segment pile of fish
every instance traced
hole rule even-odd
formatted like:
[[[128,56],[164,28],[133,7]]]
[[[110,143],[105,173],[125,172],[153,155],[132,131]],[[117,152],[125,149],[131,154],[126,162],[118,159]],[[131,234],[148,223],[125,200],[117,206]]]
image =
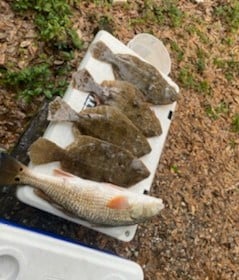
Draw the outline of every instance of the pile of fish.
[[[160,123],[154,112],[150,109],[150,105],[168,104],[177,100],[179,95],[176,91],[153,66],[132,55],[122,54],[115,54],[101,41],[94,44],[91,49],[92,57],[111,64],[116,80],[110,81],[105,81],[101,84],[97,84],[86,69],[80,70],[73,75],[73,86],[82,91],[90,93],[95,99],[96,106],[92,108],[86,108],[79,112],[74,111],[65,101],[58,97],[49,104],[48,119],[53,122],[67,121],[73,123],[74,142],[64,149],[49,140],[41,138],[34,142],[29,149],[30,160],[35,164],[43,164],[55,161],[59,161],[62,169],[53,171],[59,176],[48,176],[34,172],[5,153],[0,153],[0,184],[29,184],[38,190],[37,194],[58,208],[69,214],[86,220],[93,224],[109,226],[117,226],[135,224],[146,220],[159,213],[162,208],[162,203],[160,199],[141,194],[137,194],[125,189],[148,177],[151,174],[140,158],[152,150],[146,137],[159,136],[162,132]]]

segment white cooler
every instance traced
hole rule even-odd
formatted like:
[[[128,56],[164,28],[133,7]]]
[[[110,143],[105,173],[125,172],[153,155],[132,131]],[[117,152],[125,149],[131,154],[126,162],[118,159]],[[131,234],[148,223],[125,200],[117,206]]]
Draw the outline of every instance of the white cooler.
[[[130,280],[143,280],[143,273],[141,267],[136,263],[99,250],[94,249],[83,245],[60,239],[56,236],[48,236],[45,234],[28,230],[15,225],[12,225],[8,222],[0,220],[0,280]]]
[[[152,108],[155,112],[161,123],[163,133],[159,136],[148,138],[152,151],[148,154],[142,157],[141,159],[150,171],[150,176],[140,182],[129,188],[132,192],[142,193],[145,191],[149,191],[151,186],[163,147],[165,142],[172,118],[176,105],[176,101],[173,104],[152,106]],[[138,225],[118,227],[99,227],[93,226],[89,223],[80,219],[70,217],[52,206],[50,204],[34,194],[32,187],[28,186],[18,188],[17,197],[23,202],[40,209],[95,230],[103,233],[123,241],[130,241],[134,236]],[[114,78],[111,65],[97,60],[93,58],[89,50],[88,50],[78,69],[86,68],[92,75],[96,82],[100,83],[105,80],[113,80]],[[44,137],[54,142],[58,145],[64,148],[72,142],[74,138],[71,129],[72,124],[67,122],[55,123],[51,122],[45,132]],[[87,106],[92,106],[92,101],[88,94],[75,89],[70,85],[63,99],[74,109],[78,112]],[[116,53],[126,53],[140,56],[130,48],[125,45],[106,31],[100,31],[96,36],[92,43],[102,40]],[[143,55],[155,61],[157,54],[155,51],[153,55],[149,56],[149,50],[158,50],[158,56],[162,55],[167,58],[168,56],[166,49],[158,48],[154,46],[156,38],[150,35],[148,48],[144,50]],[[37,171],[47,174],[51,174],[53,169],[60,166],[57,161],[52,163],[35,166],[30,163],[30,167]],[[170,68],[170,60],[164,60],[164,64],[161,65],[161,72],[178,91],[178,87],[167,75]],[[145,33],[141,39],[138,34],[134,39],[129,42],[129,46],[137,49],[139,54],[141,50],[139,47],[141,42],[145,45]]]

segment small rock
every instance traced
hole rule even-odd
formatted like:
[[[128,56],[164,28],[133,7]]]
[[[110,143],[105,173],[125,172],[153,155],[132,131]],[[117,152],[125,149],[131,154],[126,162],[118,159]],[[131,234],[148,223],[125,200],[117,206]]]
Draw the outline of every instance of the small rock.
[[[0,32],[0,40],[5,39],[6,39],[7,35],[6,36],[6,32]]]
[[[24,61],[22,60],[17,63],[17,64],[20,69],[22,69],[26,67],[27,63],[27,61]]]
[[[36,36],[37,36],[35,31],[33,30],[29,30],[25,36],[27,38],[36,38]]]
[[[5,54],[0,54],[0,66],[3,66],[5,63],[5,56],[6,58]]]
[[[25,48],[29,46],[31,44],[31,40],[24,40],[26,41],[22,41],[20,45],[21,48]]]
[[[56,65],[61,65],[65,62],[60,60],[59,60],[55,60],[54,63]]]
[[[80,29],[77,29],[76,32],[79,38],[82,39],[82,35],[83,37],[82,33]]]

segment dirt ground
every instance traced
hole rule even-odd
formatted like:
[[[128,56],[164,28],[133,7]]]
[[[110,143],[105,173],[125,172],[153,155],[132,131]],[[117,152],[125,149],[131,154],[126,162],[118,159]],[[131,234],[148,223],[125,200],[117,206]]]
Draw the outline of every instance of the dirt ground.
[[[161,39],[169,50],[172,61],[172,70],[170,75],[180,88],[182,97],[177,104],[177,108],[151,190],[151,195],[162,198],[165,204],[165,209],[149,223],[140,225],[132,242],[124,243],[80,227],[74,227],[74,238],[91,245],[115,252],[122,256],[137,262],[142,266],[146,280],[177,279],[202,279],[206,280],[227,279],[239,279],[239,133],[232,128],[233,119],[239,112],[239,86],[238,82],[239,72],[239,32],[227,30],[229,25],[226,17],[218,17],[215,11],[218,6],[231,1],[205,1],[198,3],[191,1],[178,1],[176,12],[172,7],[164,11],[162,20],[155,21],[155,7],[162,7],[164,1],[129,1],[127,6],[100,5],[95,1],[73,1],[74,24],[85,43],[83,51],[75,51],[75,56],[71,63],[76,67],[79,63],[96,32],[101,29],[105,29],[126,44],[134,35],[143,32],[149,32]],[[17,15],[11,10],[8,1],[2,0],[0,4],[0,67],[8,67],[12,65],[18,69],[35,63],[41,46],[37,40],[36,29],[31,18]],[[27,124],[40,106],[42,98],[38,98],[27,105],[16,99],[16,92],[7,91],[4,87],[0,87],[0,147],[9,150],[17,143]],[[63,225],[63,233],[73,225]]]

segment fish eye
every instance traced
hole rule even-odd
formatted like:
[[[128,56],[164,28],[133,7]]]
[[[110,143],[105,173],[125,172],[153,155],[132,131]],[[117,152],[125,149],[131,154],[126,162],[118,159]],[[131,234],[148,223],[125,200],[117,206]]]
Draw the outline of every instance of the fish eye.
[[[19,171],[23,171],[23,170],[22,166],[19,170]]]

